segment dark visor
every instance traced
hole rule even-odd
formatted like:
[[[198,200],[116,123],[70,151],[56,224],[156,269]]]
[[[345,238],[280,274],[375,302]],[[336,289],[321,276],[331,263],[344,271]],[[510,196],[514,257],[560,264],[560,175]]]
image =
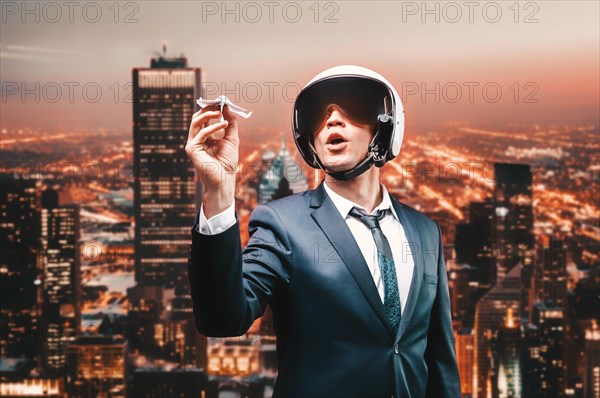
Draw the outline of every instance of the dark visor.
[[[344,115],[353,122],[360,124],[375,124],[379,115],[386,113],[391,115],[392,109],[392,94],[384,83],[368,78],[347,76],[349,77],[338,77],[317,82],[300,93],[296,101],[294,119],[295,129],[299,135],[311,135],[320,128],[327,114],[327,108],[332,104],[338,105]]]

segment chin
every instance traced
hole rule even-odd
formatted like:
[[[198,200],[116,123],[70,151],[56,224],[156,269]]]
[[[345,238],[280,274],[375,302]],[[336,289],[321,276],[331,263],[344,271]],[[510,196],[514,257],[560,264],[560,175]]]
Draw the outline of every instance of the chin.
[[[345,159],[341,159],[338,161],[328,159],[328,160],[323,163],[325,167],[329,170],[337,172],[338,171],[344,171],[350,169],[356,165],[358,163],[355,161],[349,161]]]

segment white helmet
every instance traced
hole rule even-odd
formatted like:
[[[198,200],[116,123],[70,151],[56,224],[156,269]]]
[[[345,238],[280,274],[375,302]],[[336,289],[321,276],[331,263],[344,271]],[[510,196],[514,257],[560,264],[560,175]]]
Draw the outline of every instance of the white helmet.
[[[354,65],[342,65],[330,68],[318,74],[305,85],[298,95],[294,104],[292,118],[292,125],[295,143],[304,160],[312,167],[323,169],[334,178],[342,180],[351,179],[363,173],[373,164],[380,167],[400,153],[404,133],[404,111],[401,99],[394,87],[381,75],[369,69]],[[351,169],[337,172],[328,172],[321,163],[312,144],[312,135],[322,125],[329,104],[336,104],[347,117],[362,124],[376,125],[377,129],[370,144],[367,157]]]

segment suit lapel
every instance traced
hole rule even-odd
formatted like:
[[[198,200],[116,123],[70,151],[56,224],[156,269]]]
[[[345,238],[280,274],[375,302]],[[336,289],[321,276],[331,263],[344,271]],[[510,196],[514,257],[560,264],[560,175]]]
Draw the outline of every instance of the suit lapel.
[[[413,256],[414,268],[408,296],[397,333],[395,343],[399,341],[410,323],[411,318],[414,311],[420,290],[423,277],[423,263],[422,242],[417,224],[415,222],[413,217],[410,213],[397,199],[390,195],[395,210],[402,225],[409,243],[410,249]]]
[[[333,203],[326,193],[322,183],[312,192],[311,201],[311,207],[315,208],[311,215],[328,239],[348,269],[375,312],[387,329],[391,337],[394,337],[394,333],[387,319],[386,314],[374,281],[362,254],[351,232],[346,223]]]

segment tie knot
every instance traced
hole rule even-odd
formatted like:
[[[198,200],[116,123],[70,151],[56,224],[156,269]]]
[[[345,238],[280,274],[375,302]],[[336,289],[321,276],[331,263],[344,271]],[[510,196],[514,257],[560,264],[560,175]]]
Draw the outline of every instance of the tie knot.
[[[358,219],[370,229],[380,228],[379,222],[387,213],[388,209],[382,209],[378,210],[376,215],[371,215],[367,214],[362,210],[354,207],[350,210],[349,215]]]

